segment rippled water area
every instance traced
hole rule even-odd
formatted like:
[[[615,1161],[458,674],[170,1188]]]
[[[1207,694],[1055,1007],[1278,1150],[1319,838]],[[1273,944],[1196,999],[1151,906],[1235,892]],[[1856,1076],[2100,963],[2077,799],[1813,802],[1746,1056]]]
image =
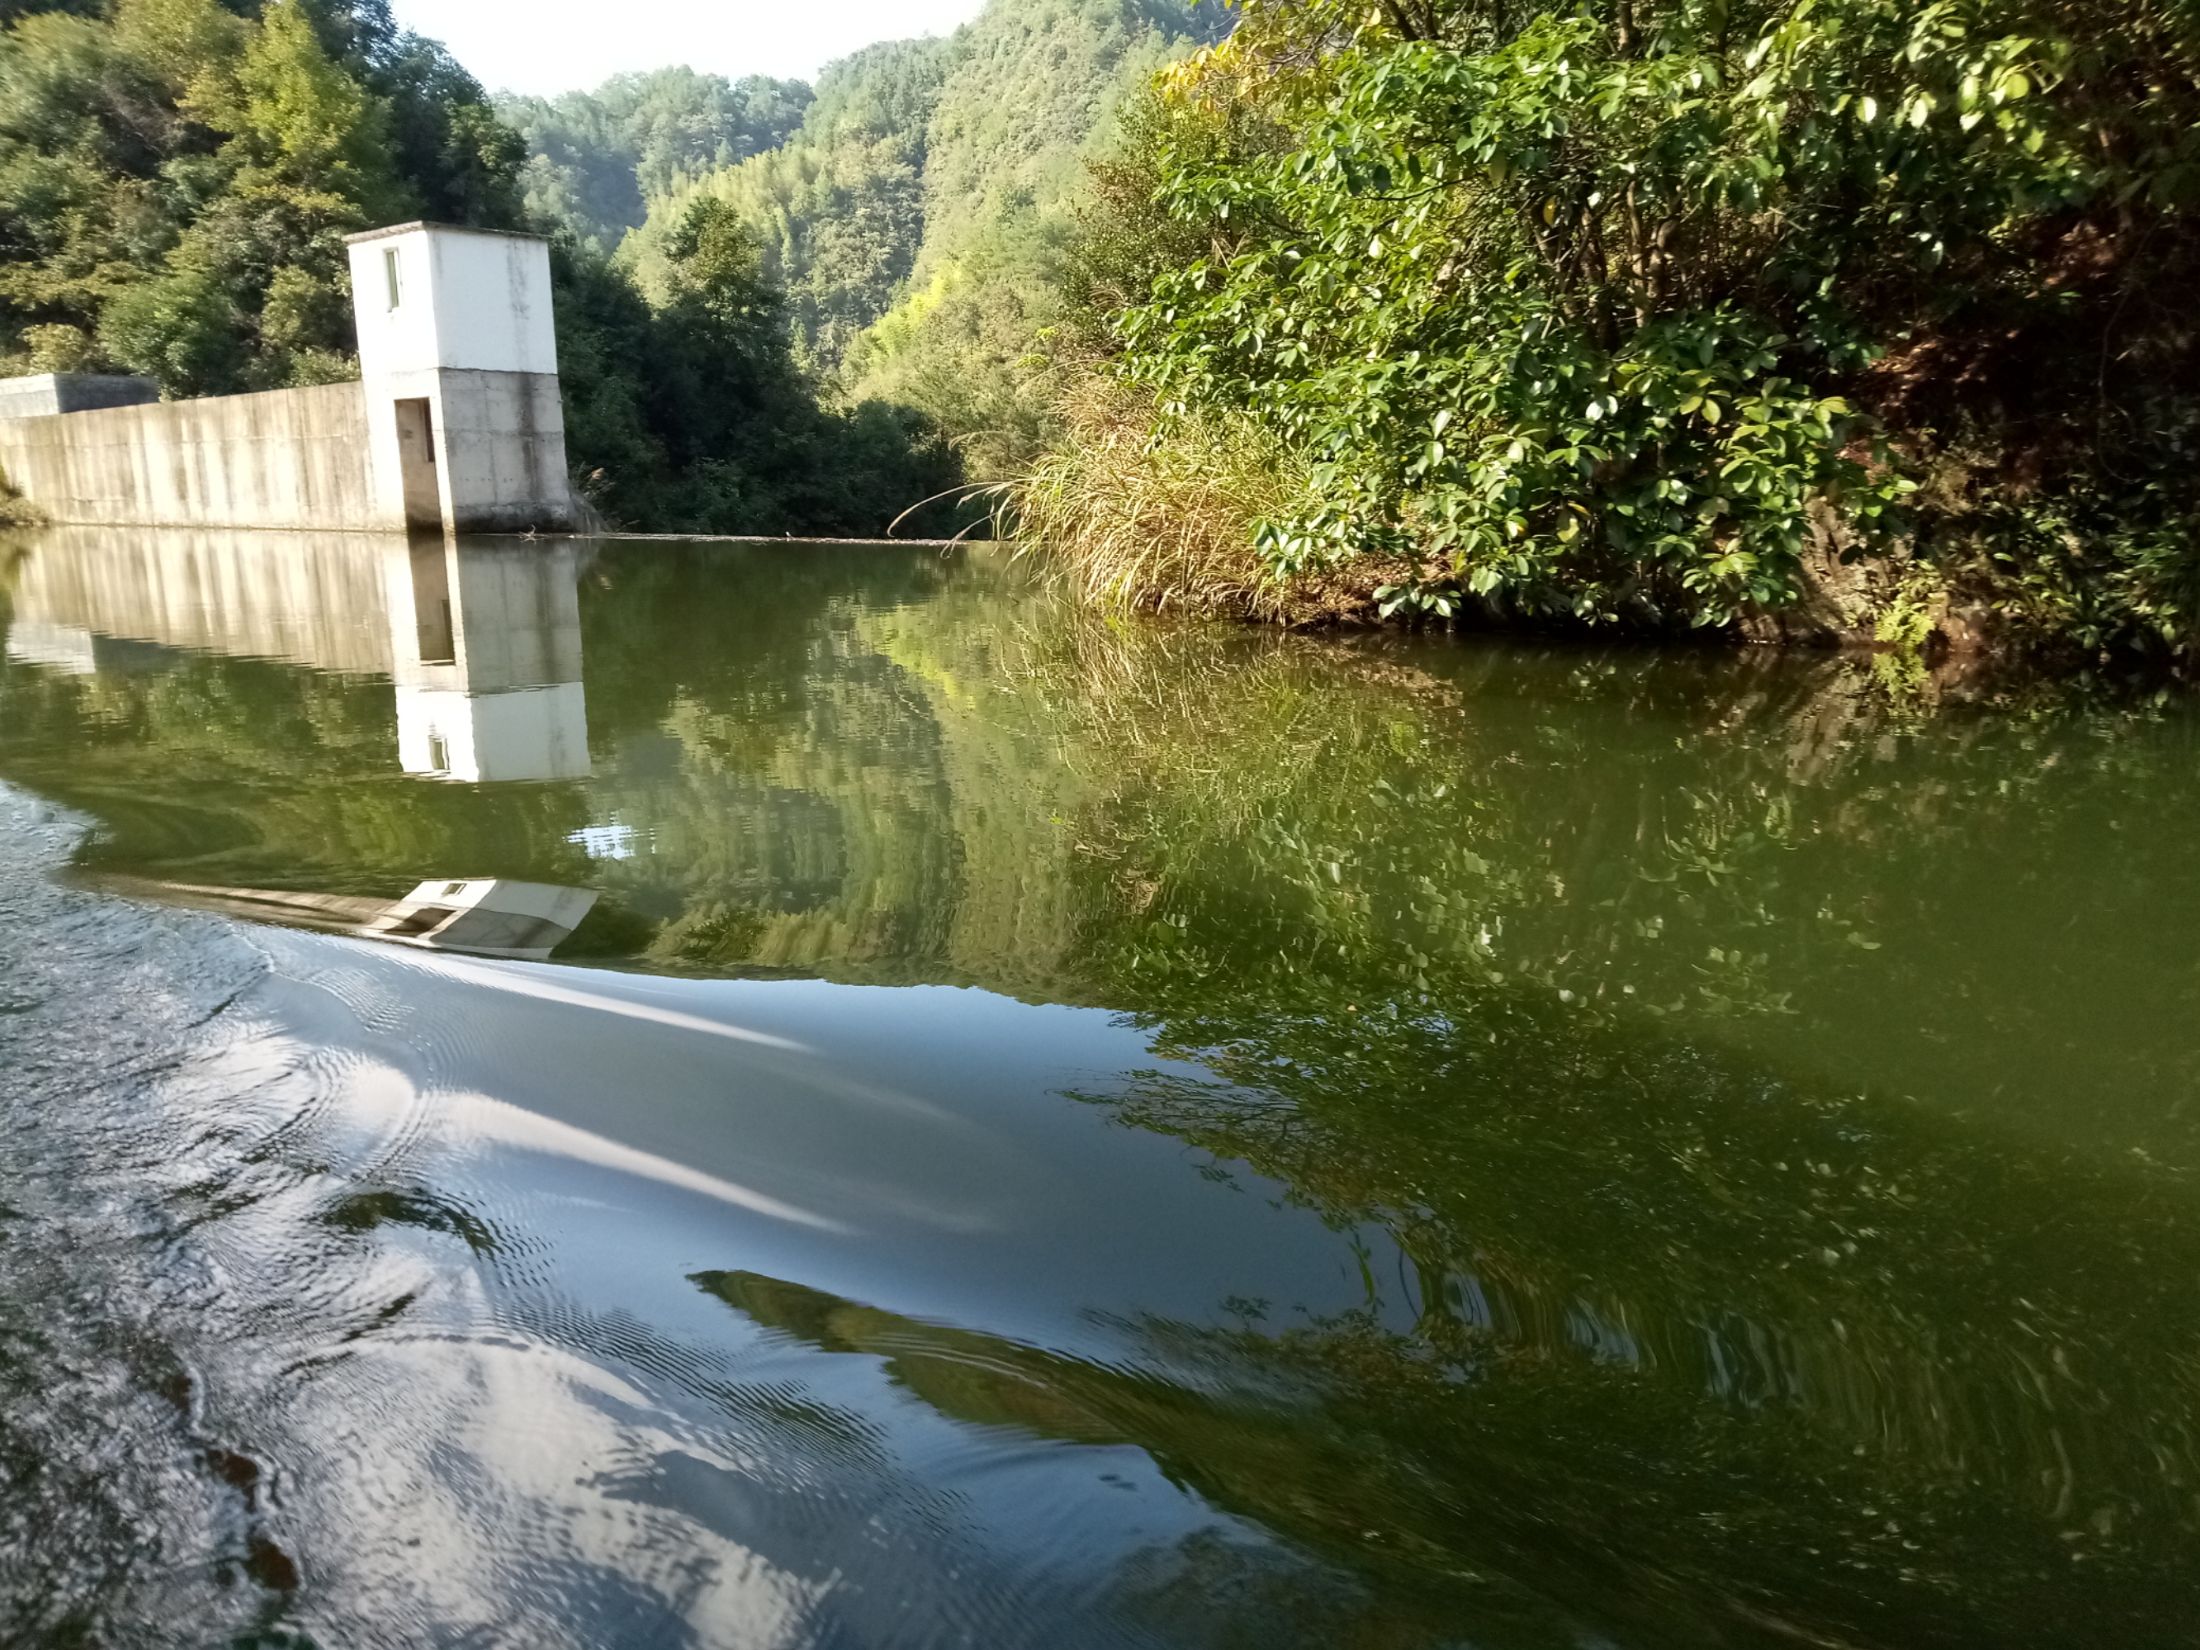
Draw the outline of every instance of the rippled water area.
[[[2191,1646],[2200,1629],[2200,727],[2186,701],[1931,681],[1883,662],[1260,632],[1101,619],[1064,608],[1024,565],[980,551],[50,532],[0,551],[0,1647],[1338,1647],[1342,1650]]]

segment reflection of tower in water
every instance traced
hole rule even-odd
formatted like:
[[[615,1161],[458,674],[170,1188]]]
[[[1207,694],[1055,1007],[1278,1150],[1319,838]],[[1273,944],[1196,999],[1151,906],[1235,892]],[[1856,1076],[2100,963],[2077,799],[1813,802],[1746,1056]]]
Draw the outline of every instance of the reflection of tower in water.
[[[39,532],[14,570],[6,656],[22,663],[79,675],[160,667],[170,650],[271,659],[342,674],[387,673],[395,686],[399,764],[407,773],[472,782],[571,780],[589,776],[577,582],[584,550],[578,540],[456,540],[303,532],[157,531],[69,528]]]
[[[400,766],[408,773],[469,783],[583,778],[589,774],[577,588],[580,549],[573,541],[482,546],[422,537],[388,552],[391,676],[395,686]]]
[[[399,766],[407,773],[466,782],[573,780],[589,776],[577,584],[583,550],[575,540],[489,542],[344,534],[218,531],[122,532],[101,528],[40,531],[11,570],[4,655],[22,665],[79,676],[171,670],[185,653],[266,659],[352,677],[387,674],[394,686]],[[429,878],[401,897],[233,886],[106,871],[97,880],[122,892],[253,920],[484,957],[546,959],[595,906],[595,891],[480,874]]]

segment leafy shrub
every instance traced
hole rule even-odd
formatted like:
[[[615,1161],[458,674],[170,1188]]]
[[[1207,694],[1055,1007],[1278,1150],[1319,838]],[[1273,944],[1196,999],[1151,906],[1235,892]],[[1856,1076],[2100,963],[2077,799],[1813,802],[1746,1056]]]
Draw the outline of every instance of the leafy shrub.
[[[1910,495],[1929,456],[1956,438],[1985,446],[2037,497],[2108,496],[2087,478],[2104,454],[2102,406],[2188,395],[2200,278],[2190,213],[2200,198],[2200,32],[2181,1],[1787,0],[1599,0],[1559,12],[1469,0],[1247,0],[1235,35],[1159,78],[1090,234],[1127,291],[1113,318],[1114,371],[1152,392],[1161,436],[1194,418],[1250,418],[1309,469],[1309,507],[1256,522],[1253,540],[1275,582],[1407,558],[1413,570],[1384,594],[1393,612],[1459,608],[1662,626],[1722,626],[1803,596],[1816,521],[1828,523],[1851,557],[1932,541]],[[2155,515],[2167,524],[2190,502],[2163,497]]]
[[[879,535],[909,506],[956,487],[961,470],[938,432],[919,416],[876,403],[842,411],[822,407],[791,353],[781,290],[767,278],[756,238],[731,206],[705,195],[694,200],[665,236],[659,302],[653,305],[593,248],[567,240],[552,258],[569,442],[583,492],[611,523],[657,530],[752,534]]]

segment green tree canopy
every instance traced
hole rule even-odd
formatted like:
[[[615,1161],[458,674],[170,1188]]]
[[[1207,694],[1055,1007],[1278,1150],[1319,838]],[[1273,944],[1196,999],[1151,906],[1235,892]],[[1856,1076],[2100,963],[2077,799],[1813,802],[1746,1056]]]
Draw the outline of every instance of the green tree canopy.
[[[949,41],[918,40],[873,46],[827,68],[800,126],[783,146],[678,186],[661,198],[623,250],[622,261],[632,268],[646,291],[660,292],[666,278],[664,244],[696,199],[727,202],[756,230],[766,272],[786,291],[798,349],[805,360],[835,364],[852,339],[893,303],[914,264],[923,233],[926,130],[955,46]]]
[[[1224,18],[1216,8],[1170,0],[996,0],[949,39],[882,43],[827,68],[801,125],[784,145],[664,195],[621,253],[648,292],[663,289],[663,242],[695,198],[726,201],[759,233],[766,272],[786,288],[799,355],[853,400],[882,399],[916,407],[953,434],[978,475],[1002,474],[1035,449],[1046,423],[1046,398],[1031,393],[1024,361],[1058,313],[1059,266],[1089,149],[1123,98],[1188,41],[1214,38]]]
[[[491,118],[478,88],[438,48],[395,30],[384,6],[277,0],[246,16],[208,0],[119,0],[99,18],[51,12],[24,17],[0,37],[0,346],[28,369],[116,367],[145,372],[172,393],[210,393],[346,376],[352,343],[341,237],[374,224],[422,214],[499,225],[516,223],[515,140]]]

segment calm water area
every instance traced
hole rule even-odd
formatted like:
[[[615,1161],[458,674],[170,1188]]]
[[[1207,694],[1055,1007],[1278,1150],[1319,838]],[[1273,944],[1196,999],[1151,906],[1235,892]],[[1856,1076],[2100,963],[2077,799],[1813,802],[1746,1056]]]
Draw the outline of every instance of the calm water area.
[[[1112,623],[1065,609],[1023,565],[981,551],[48,532],[0,553],[0,1646],[1342,1647],[1352,1650],[2193,1645],[2200,1620],[2200,716],[2185,700],[1954,686],[1844,660]]]

